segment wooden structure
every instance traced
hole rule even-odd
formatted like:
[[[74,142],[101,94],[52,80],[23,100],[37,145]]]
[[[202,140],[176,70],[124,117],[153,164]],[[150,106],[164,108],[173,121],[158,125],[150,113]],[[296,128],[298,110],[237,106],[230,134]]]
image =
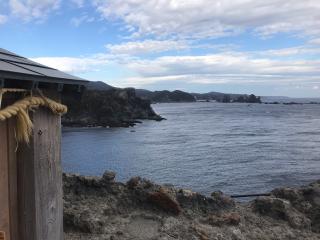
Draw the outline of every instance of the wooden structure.
[[[40,108],[30,114],[34,126],[29,144],[16,141],[16,121],[15,117],[0,122],[0,240],[63,240],[63,202],[61,156],[60,152],[61,124],[60,116],[53,114],[48,108]],[[34,62],[0,48],[0,89],[13,88],[30,90],[39,88],[48,97],[56,101],[60,101],[60,94],[76,94],[82,91],[86,82],[84,80]],[[14,103],[21,94],[7,93],[2,98],[1,108]]]

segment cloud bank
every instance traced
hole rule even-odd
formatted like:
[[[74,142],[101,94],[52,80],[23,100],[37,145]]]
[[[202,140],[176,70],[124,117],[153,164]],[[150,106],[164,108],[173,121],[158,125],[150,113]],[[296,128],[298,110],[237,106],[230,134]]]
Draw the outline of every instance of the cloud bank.
[[[289,1],[285,0],[271,0],[267,1],[263,0],[226,0],[222,1],[202,0],[187,0],[183,1],[171,0],[122,0],[112,1],[96,0],[95,4],[99,12],[107,19],[118,19],[124,22],[135,36],[147,35],[164,36],[175,36],[185,38],[193,38],[218,37],[237,34],[247,30],[252,30],[262,36],[267,36],[284,32],[299,32],[310,35],[318,35],[320,32],[319,26],[320,22],[320,2],[317,0],[293,0]]]

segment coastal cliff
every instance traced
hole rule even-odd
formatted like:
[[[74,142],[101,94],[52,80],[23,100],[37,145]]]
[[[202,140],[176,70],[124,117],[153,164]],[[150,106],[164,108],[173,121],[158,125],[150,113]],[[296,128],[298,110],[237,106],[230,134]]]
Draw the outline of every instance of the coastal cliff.
[[[273,190],[270,197],[261,197],[245,203],[239,203],[220,192],[215,192],[209,197],[187,190],[179,189],[169,186],[161,186],[144,179],[137,177],[131,179],[126,183],[115,182],[115,173],[107,172],[101,177],[87,177],[76,175],[64,175],[64,218],[65,240],[86,239],[90,240],[115,239],[125,240],[134,239],[140,240],[155,239],[170,240],[176,239],[191,240],[195,239],[206,240],[269,240],[273,239],[282,240],[304,239],[313,240],[320,239],[320,181],[301,188],[282,188]]]
[[[102,88],[98,89],[90,87],[85,91],[80,99],[71,98],[67,96],[63,96],[62,102],[68,106],[68,113],[62,117],[62,122],[63,126],[82,127],[94,127],[98,126],[107,127],[125,127],[132,126],[139,121],[137,120],[144,119],[155,120],[159,121],[163,119],[155,113],[151,106],[151,102],[148,100],[142,99],[136,96],[135,90],[130,88],[126,89],[122,89],[110,87],[108,89],[104,84]]]

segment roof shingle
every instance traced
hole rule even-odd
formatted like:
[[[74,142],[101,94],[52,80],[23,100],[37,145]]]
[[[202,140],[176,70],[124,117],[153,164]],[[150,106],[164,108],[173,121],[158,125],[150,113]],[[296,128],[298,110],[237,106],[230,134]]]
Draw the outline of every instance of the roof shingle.
[[[49,82],[53,82],[69,84],[80,84],[88,81],[83,79],[63,72],[58,70],[38,63],[30,60],[21,56],[15,54],[7,50],[0,48],[0,78],[10,78],[19,79],[20,76],[22,80],[27,80],[30,78],[31,82],[38,78],[39,78],[39,81]]]

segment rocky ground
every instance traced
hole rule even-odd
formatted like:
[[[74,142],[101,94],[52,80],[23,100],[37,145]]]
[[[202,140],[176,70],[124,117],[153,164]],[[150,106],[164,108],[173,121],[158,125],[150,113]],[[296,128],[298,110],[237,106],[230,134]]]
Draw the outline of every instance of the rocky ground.
[[[115,173],[107,172],[101,177],[87,177],[75,175],[64,175],[64,218],[65,240],[83,239],[102,240],[156,239],[169,240],[173,239],[192,240],[269,240],[320,239],[320,181],[301,188],[287,188],[275,189],[269,197],[261,197],[246,203],[237,203],[227,196],[220,192],[212,193],[212,196],[208,197],[187,190],[177,189],[167,186],[161,186],[139,177],[133,178],[125,184],[123,183],[115,182]]]

